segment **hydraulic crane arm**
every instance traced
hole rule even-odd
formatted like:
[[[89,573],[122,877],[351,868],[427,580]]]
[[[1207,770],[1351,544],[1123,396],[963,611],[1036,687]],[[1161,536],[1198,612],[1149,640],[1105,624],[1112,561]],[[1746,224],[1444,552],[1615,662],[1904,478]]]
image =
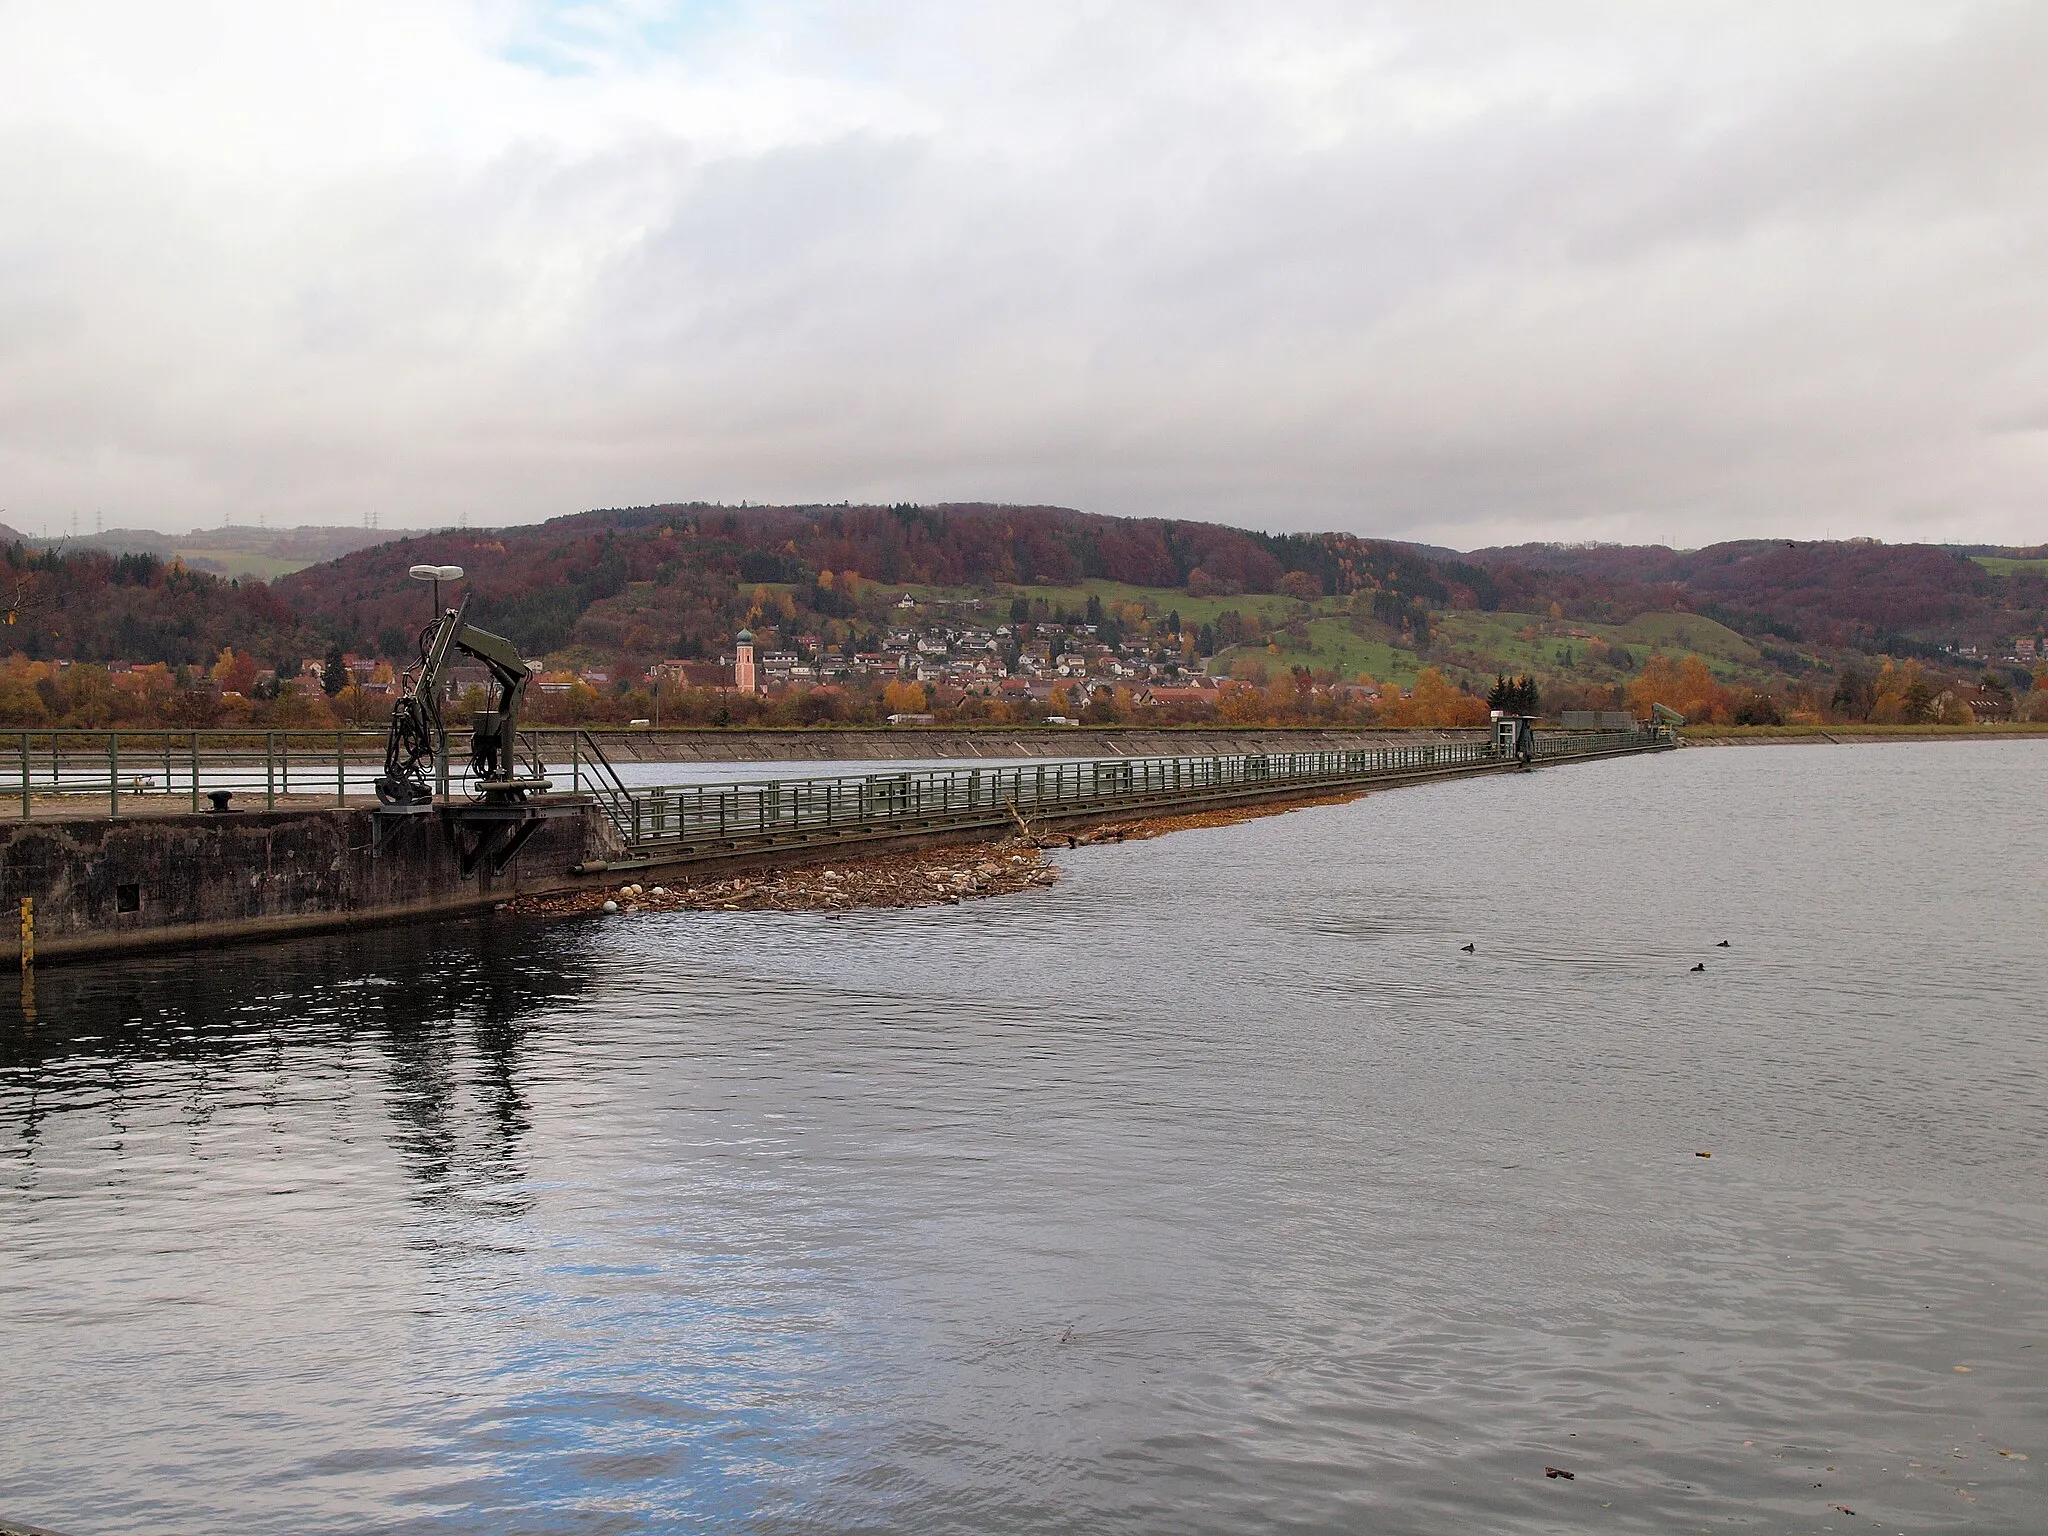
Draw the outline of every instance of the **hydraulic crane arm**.
[[[441,703],[445,673],[451,651],[460,651],[485,665],[494,683],[492,706],[472,716],[470,764],[476,785],[483,792],[520,796],[515,753],[520,705],[532,672],[509,640],[467,624],[468,593],[459,610],[447,610],[421,637],[420,658],[407,672],[405,686],[392,711],[384,772],[376,784],[379,800],[387,806],[413,807],[431,805],[433,790],[428,775],[438,753],[443,727]]]

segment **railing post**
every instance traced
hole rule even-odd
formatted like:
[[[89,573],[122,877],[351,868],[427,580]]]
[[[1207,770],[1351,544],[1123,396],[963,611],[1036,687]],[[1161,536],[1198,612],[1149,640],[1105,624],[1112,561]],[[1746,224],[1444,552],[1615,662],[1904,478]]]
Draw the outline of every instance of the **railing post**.
[[[119,783],[118,732],[108,731],[108,753],[110,796],[110,818],[117,818],[119,814]]]
[[[266,810],[275,810],[276,797],[275,738],[275,733],[265,732],[266,800]]]
[[[580,745],[582,733],[580,729],[572,732],[571,746],[572,791],[580,793]]]
[[[337,807],[346,807],[346,734],[338,731],[336,745],[337,791]]]
[[[196,730],[191,733],[190,742],[190,787],[191,809],[196,813],[199,809],[200,791],[199,758],[199,734]]]
[[[24,819],[30,818],[31,810],[30,787],[31,766],[30,757],[30,741],[28,733],[24,731],[20,737],[21,781],[21,814]]]

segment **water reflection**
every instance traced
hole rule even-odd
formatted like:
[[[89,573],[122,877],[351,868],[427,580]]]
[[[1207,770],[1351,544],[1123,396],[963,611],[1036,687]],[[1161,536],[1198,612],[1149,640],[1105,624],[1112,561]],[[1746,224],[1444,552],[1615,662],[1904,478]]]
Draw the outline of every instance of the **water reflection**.
[[[501,918],[373,929],[221,950],[199,963],[185,952],[106,967],[64,966],[23,975],[19,1015],[0,1023],[0,1133],[30,1152],[53,1114],[97,1117],[118,1133],[134,1083],[146,1077],[160,1096],[165,1073],[181,1077],[188,1123],[204,1123],[221,1091],[244,1091],[250,1074],[270,1074],[283,1086],[294,1063],[316,1055],[325,1071],[381,1077],[394,1146],[422,1201],[441,1201],[520,1178],[520,1142],[531,1126],[519,1074],[529,1032],[546,1012],[572,1010],[593,984],[593,961],[575,930]]]
[[[1071,854],[1063,883],[1022,900],[821,920],[795,913],[648,915],[553,927],[464,922],[43,974],[35,1021],[0,1021],[0,1338],[0,1455],[0,1516],[81,1532],[872,1530],[1489,1530],[1839,1529],[1837,1502],[1894,1529],[2048,1530],[2038,1439],[2048,1109],[2034,916],[2048,903],[2038,745],[1686,754],[1408,790],[1271,821]]]

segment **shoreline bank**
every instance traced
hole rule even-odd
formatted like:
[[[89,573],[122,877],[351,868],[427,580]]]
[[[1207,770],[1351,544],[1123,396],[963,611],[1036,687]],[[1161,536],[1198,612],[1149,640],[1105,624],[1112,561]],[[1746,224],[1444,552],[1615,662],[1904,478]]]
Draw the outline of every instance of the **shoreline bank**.
[[[1014,837],[998,842],[935,845],[904,851],[872,852],[846,848],[835,857],[822,853],[816,861],[731,875],[726,872],[680,873],[657,884],[651,879],[599,887],[523,895],[502,904],[503,909],[522,914],[552,916],[630,915],[646,911],[791,911],[835,913],[842,911],[949,905],[1053,885],[1061,872],[1044,854],[1057,849],[1146,840],[1185,830],[1227,826],[1308,809],[1349,803],[1375,791],[1355,789],[1278,801],[1111,820],[1073,833]]]
[[[2007,725],[1948,726],[1874,725],[1789,726],[1681,726],[1678,736],[1685,746],[1853,745],[1961,741],[2048,741],[2048,722]]]

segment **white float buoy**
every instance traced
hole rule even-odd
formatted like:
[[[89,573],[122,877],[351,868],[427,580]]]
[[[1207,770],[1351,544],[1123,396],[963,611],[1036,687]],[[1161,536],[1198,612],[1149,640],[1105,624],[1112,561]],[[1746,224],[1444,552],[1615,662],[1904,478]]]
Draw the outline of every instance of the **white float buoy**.
[[[619,905],[617,901],[612,899],[607,899],[603,904],[602,911],[608,914],[619,912]]]

